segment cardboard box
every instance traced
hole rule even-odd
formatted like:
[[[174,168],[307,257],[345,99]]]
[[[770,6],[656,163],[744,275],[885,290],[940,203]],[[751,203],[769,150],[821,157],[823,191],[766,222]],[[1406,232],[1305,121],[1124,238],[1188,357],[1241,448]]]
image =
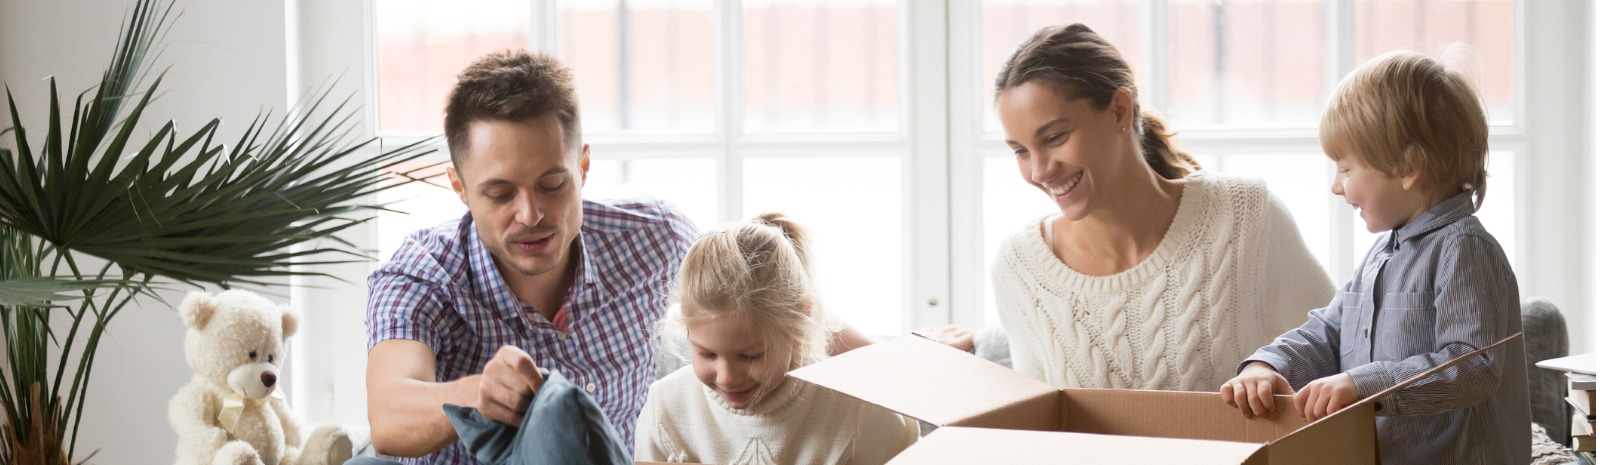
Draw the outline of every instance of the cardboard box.
[[[1292,397],[1279,395],[1274,415],[1247,420],[1238,409],[1227,406],[1216,392],[1190,392],[1056,388],[970,354],[914,335],[873,344],[791,372],[793,376],[941,427],[893,459],[889,464],[1050,463],[1142,464],[1161,463],[1220,464],[1375,464],[1377,460],[1374,400],[1521,335],[1517,334],[1451,361],[1309,425],[1294,411]]]

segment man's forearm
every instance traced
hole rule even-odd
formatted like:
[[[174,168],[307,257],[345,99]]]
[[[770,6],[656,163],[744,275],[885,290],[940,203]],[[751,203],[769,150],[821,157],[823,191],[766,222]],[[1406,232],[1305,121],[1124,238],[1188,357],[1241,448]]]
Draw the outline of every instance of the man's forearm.
[[[378,386],[369,386],[369,421],[372,433],[372,443],[377,452],[386,455],[406,457],[417,457],[438,451],[457,440],[456,432],[444,414],[442,405],[446,403],[469,406],[476,405],[479,374],[444,383],[427,382],[411,379],[397,379]]]

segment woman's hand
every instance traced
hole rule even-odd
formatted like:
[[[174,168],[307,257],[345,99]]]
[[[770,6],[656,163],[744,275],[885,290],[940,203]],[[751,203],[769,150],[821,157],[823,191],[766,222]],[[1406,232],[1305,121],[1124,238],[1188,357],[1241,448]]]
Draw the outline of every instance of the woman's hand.
[[[955,325],[945,325],[947,326],[925,328],[917,330],[916,333],[936,342],[942,343],[967,352],[972,352],[974,347],[974,331]]]
[[[1296,408],[1302,412],[1302,417],[1309,422],[1328,416],[1357,400],[1357,389],[1352,377],[1347,373],[1341,373],[1315,380],[1304,387],[1294,397]]]
[[[1276,403],[1272,396],[1276,394],[1290,394],[1294,392],[1287,380],[1270,365],[1263,362],[1256,361],[1248,364],[1239,375],[1220,386],[1220,393],[1225,403],[1241,410],[1247,418],[1269,415],[1275,411]],[[1297,407],[1300,396],[1296,395]]]

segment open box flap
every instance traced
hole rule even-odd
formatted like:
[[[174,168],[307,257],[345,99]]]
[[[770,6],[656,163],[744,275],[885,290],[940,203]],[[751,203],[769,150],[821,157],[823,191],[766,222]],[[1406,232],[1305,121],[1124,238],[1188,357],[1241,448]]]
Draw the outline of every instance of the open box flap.
[[[1245,463],[1255,456],[1262,445],[1236,442],[1119,436],[1078,433],[1004,430],[982,428],[947,427],[938,429],[891,460],[889,465],[963,464],[987,463],[1015,465],[1026,464],[1054,464],[1067,463],[1140,465],[1177,463],[1202,465],[1219,464],[1235,465]]]
[[[1054,429],[1059,423],[1058,389],[999,365],[954,348],[916,336],[903,336],[855,349],[835,357],[792,371],[789,375],[936,425],[986,426],[1035,429],[1044,428]],[[1018,419],[1019,415],[1040,417]]]
[[[1452,359],[1383,390],[1352,403],[1334,413],[1309,424],[1297,431],[1286,436],[1284,440],[1303,433],[1316,427],[1320,424],[1332,421],[1337,417],[1362,409],[1367,412],[1373,411],[1371,405],[1380,399],[1384,398],[1438,373],[1455,366],[1522,336],[1523,332],[1518,332],[1489,345]]]

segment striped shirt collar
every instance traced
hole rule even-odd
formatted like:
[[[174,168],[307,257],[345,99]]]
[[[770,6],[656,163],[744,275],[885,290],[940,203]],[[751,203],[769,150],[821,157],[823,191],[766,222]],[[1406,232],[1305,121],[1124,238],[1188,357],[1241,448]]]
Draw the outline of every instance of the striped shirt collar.
[[[1431,207],[1417,218],[1394,231],[1390,236],[1386,246],[1390,250],[1397,250],[1400,244],[1472,215],[1475,211],[1470,192],[1463,192]]]

